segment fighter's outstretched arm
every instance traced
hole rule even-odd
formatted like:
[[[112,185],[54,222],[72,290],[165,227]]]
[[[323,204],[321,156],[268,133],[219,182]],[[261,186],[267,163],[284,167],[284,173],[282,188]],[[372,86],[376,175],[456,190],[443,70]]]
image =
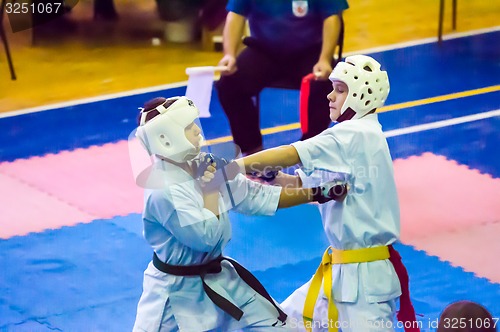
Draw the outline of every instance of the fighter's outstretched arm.
[[[347,186],[342,183],[329,182],[315,188],[301,188],[301,182],[298,177],[288,176],[280,172],[278,176],[275,180],[279,181],[280,175],[283,176],[281,185],[283,189],[280,195],[279,207],[282,208],[301,204],[309,202],[315,202],[324,203],[331,200],[342,201],[347,193]],[[258,172],[264,174],[271,170],[289,167],[297,164],[301,162],[297,151],[291,144],[278,147],[262,151],[240,159],[236,160],[240,167],[245,169],[245,172],[250,173]]]
[[[236,160],[241,167],[244,167],[247,173],[257,172],[262,173],[272,169],[277,169],[284,168],[295,165],[301,162],[297,150],[291,145],[284,145],[278,147],[262,151]]]

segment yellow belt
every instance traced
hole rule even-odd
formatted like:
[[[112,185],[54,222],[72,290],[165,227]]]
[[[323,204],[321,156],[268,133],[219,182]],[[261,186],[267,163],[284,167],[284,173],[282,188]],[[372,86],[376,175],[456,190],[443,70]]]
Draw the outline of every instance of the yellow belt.
[[[328,332],[337,332],[336,323],[338,319],[338,312],[332,297],[332,273],[331,264],[343,264],[369,262],[388,259],[390,256],[388,246],[378,246],[380,247],[365,248],[350,250],[340,250],[330,247],[326,249],[321,262],[311,282],[304,305],[303,316],[304,326],[308,332],[312,331],[314,307],[317,300],[322,282],[324,287],[324,292],[328,300],[328,317],[329,321],[328,328]]]

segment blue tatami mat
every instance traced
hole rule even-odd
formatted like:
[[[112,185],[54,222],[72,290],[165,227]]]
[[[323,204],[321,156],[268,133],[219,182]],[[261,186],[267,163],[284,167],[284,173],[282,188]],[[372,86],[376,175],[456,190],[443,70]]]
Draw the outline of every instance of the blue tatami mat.
[[[98,221],[0,241],[0,331],[130,331],[134,323],[136,306],[142,290],[142,274],[151,258],[151,250],[141,236],[141,222],[139,214]],[[255,273],[273,297],[280,301],[284,300],[292,291],[307,281],[315,271],[326,243],[316,206],[308,205],[278,211],[277,217],[260,217],[232,214],[233,238],[225,253],[235,258]],[[490,309],[495,316],[500,315],[500,285],[488,281],[410,247],[399,244],[397,248],[403,257],[411,278],[411,295],[424,327],[437,318],[440,312],[448,303],[462,299],[478,301]]]
[[[151,256],[151,249],[141,237],[107,221],[98,220],[88,224],[83,224],[0,241],[0,331],[39,331],[32,326],[42,325],[51,329],[66,331],[126,331],[131,329],[135,316],[135,310],[142,288],[142,274]],[[138,215],[128,217],[140,223]],[[126,218],[115,218],[117,223]]]

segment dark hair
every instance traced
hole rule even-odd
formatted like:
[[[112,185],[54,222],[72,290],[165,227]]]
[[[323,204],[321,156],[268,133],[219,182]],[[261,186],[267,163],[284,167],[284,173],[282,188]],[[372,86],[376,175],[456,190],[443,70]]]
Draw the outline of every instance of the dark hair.
[[[156,116],[160,114],[158,111],[151,111],[153,110],[160,105],[164,104],[164,107],[167,108],[171,105],[176,101],[178,100],[177,98],[173,98],[169,100],[166,99],[168,98],[162,97],[156,97],[144,103],[143,108],[139,114],[138,117],[137,121],[138,125],[140,125],[141,117],[143,113],[147,113],[145,123],[146,123],[152,119]]]
[[[444,332],[448,331],[461,332],[485,332],[490,331],[494,332],[497,331],[495,324],[496,323],[493,319],[491,313],[485,308],[479,304],[474,302],[464,300],[462,301],[455,302],[447,306],[440,315],[437,332]],[[466,322],[464,327],[462,323]]]

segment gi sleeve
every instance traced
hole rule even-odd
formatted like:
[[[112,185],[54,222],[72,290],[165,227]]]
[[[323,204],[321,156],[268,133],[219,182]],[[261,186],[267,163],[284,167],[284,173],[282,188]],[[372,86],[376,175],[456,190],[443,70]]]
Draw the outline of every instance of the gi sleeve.
[[[236,211],[246,214],[257,215],[274,215],[277,209],[281,192],[281,187],[268,185],[264,185],[248,179],[243,174],[238,174],[234,180],[227,182],[229,183],[229,187],[234,198],[235,206]],[[228,195],[227,189],[224,188],[224,195]]]
[[[348,174],[352,174],[352,165],[354,165],[354,161],[348,151],[350,150],[355,137],[356,133],[342,124],[338,124],[319,135],[303,141],[299,141],[292,144],[298,152],[300,160],[302,164],[304,173],[308,176],[315,170],[322,170],[332,172]]]

